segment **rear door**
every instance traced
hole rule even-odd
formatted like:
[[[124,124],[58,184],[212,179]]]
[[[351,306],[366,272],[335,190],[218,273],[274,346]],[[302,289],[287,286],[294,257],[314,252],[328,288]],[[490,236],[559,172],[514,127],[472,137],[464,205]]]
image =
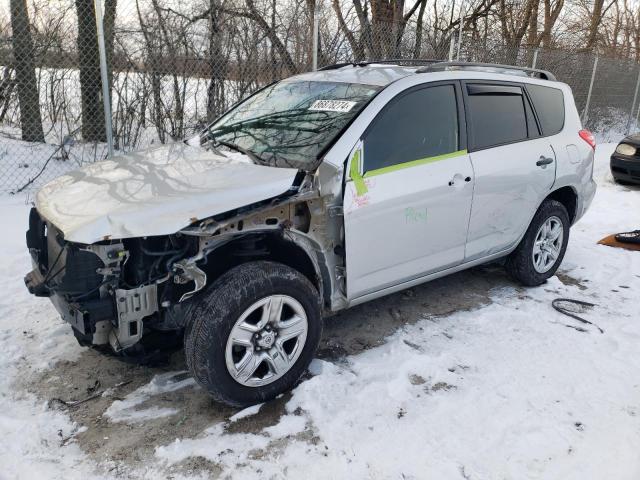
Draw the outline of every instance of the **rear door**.
[[[473,192],[472,182],[473,172],[466,149],[460,84],[446,82],[419,86],[399,94],[378,114],[353,150],[348,163],[350,177],[346,183],[344,201],[347,277],[347,293],[350,300],[462,262]]]
[[[469,140],[470,157],[475,174],[474,195],[465,256],[465,260],[469,261],[503,251],[516,243],[525,231],[540,203],[549,192],[555,180],[556,156],[550,142],[540,136],[540,130],[528,97],[522,85],[504,82],[469,81],[463,84]]]

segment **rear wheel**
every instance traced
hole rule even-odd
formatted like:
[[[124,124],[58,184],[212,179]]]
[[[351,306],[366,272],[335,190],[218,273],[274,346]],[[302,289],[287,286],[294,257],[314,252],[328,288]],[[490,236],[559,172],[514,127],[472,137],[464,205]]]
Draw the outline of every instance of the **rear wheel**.
[[[538,286],[554,275],[562,261],[566,250],[569,236],[570,221],[566,208],[560,202],[553,200],[546,200],[540,207],[536,213],[524,237],[516,249],[507,259],[506,267],[511,276],[526,286]]]
[[[260,261],[239,265],[222,276],[188,309],[185,339],[185,355],[188,367],[198,383],[217,400],[233,406],[245,406],[266,401],[292,388],[308,366],[313,357],[321,335],[322,325],[318,293],[310,281],[299,272],[285,265],[273,262]]]

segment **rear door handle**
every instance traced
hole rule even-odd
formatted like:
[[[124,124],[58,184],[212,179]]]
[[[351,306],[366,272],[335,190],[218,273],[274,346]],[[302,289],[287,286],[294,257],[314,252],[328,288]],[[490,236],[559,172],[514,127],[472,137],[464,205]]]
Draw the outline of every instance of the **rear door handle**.
[[[536,163],[537,166],[545,166],[552,163],[554,161],[553,158],[541,156],[539,160]]]

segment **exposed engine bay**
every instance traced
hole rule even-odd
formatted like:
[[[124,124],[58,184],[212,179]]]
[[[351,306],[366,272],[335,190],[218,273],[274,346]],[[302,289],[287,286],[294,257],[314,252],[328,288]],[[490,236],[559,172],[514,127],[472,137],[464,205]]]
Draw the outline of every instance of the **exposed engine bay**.
[[[62,232],[40,215],[36,208],[31,209],[27,242],[35,269],[25,277],[26,286],[35,296],[49,297],[64,320],[72,325],[76,337],[82,345],[110,346],[115,353],[124,352],[139,342],[148,331],[180,332],[185,328],[183,310],[188,307],[188,300],[230,268],[245,262],[268,258],[295,266],[313,282],[326,300],[328,309],[331,303],[339,304],[343,301],[335,290],[343,279],[340,275],[344,264],[343,251],[333,239],[340,236],[341,221],[334,208],[326,205],[308,179],[307,183],[276,198],[192,223],[175,234],[101,241],[90,245],[66,241]]]

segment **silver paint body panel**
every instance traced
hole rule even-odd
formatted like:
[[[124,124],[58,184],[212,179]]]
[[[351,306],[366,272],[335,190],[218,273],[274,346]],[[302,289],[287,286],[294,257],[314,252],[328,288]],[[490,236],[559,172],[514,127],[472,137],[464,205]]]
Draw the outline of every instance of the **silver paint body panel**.
[[[574,222],[579,220],[586,211],[595,194],[595,183],[592,178],[594,151],[578,134],[582,127],[570,87],[562,83],[510,75],[463,71],[449,71],[409,76],[396,81],[383,90],[367,107],[327,154],[325,160],[339,168],[344,163],[370,123],[387,103],[398,94],[417,85],[446,80],[476,80],[535,84],[562,89],[565,99],[565,124],[562,132],[556,135],[473,152],[469,156],[473,173],[471,214],[464,255],[457,259],[452,250],[444,249],[437,255],[441,239],[452,238],[453,228],[443,216],[418,232],[412,228],[398,228],[398,210],[412,206],[412,175],[417,167],[394,173],[398,178],[396,195],[398,203],[394,206],[394,198],[369,203],[361,213],[350,212],[349,205],[353,203],[353,182],[348,175],[345,187],[345,234],[347,273],[347,299],[349,305],[359,304],[441,276],[506,256],[517,247],[538,207],[549,194],[562,187],[572,187],[578,199]],[[453,177],[461,169],[455,158],[439,162],[438,173],[442,178]],[[425,194],[434,197],[421,199],[420,205],[437,205],[439,200],[435,184],[428,185],[431,179],[424,184]],[[390,191],[392,180],[375,177],[375,187]],[[403,250],[399,257],[400,247],[413,248],[421,242],[425,249],[422,255]],[[535,165],[541,155],[554,158],[554,162],[544,168]],[[434,164],[427,164],[424,169],[434,169]],[[346,163],[346,172],[350,171],[350,159]],[[466,206],[457,212],[464,216]],[[387,242],[376,239],[381,234]],[[423,270],[416,272],[418,266]]]
[[[470,154],[472,164],[475,173],[473,203],[467,241],[465,259],[470,261],[508,249],[523,235],[540,203],[549,193],[555,179],[555,153],[546,137],[532,140],[481,150]],[[536,166],[536,162],[542,156],[553,158],[554,162],[546,166]]]
[[[457,265],[464,261],[465,247],[474,186],[469,182],[465,182],[463,178],[474,175],[469,155],[461,155],[447,160],[394,171],[367,179],[369,193],[358,197],[352,181],[348,183],[345,190],[344,205],[347,281],[347,297],[354,298],[402,282],[407,279]],[[453,186],[448,184],[455,179]]]
[[[117,239],[172,234],[198,220],[273,197],[285,192],[290,188],[297,173],[296,169],[274,168],[256,165],[242,154],[227,152],[224,157],[207,150],[182,143],[175,143],[117,157],[92,164],[57,178],[43,187],[36,196],[36,206],[39,212],[63,232],[67,241],[89,244],[108,238]]]

